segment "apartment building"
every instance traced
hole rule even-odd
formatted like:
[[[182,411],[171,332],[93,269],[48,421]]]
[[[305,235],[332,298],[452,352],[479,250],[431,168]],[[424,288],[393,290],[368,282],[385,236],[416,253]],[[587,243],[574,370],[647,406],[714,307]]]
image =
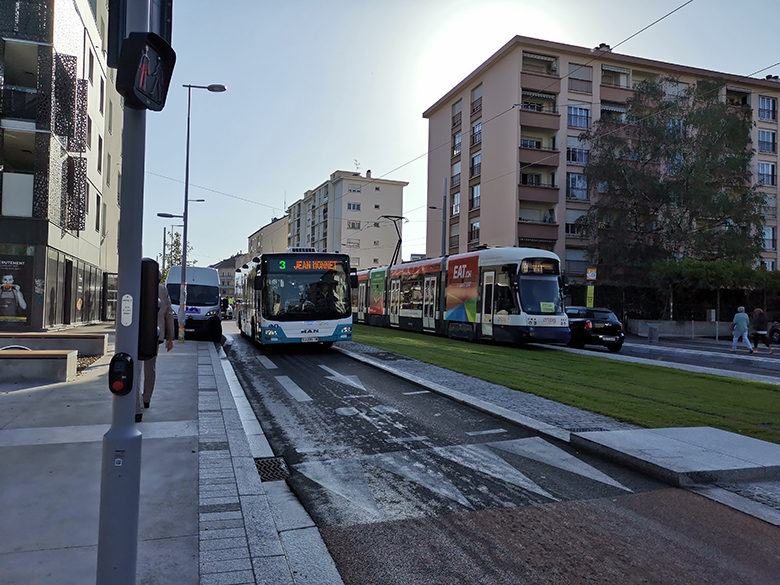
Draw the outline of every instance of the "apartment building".
[[[250,259],[259,256],[264,253],[281,253],[286,252],[288,245],[288,235],[289,227],[287,215],[280,218],[273,218],[271,222],[267,224],[249,236],[248,241],[248,250],[247,254]]]
[[[0,292],[0,330],[38,330],[113,318],[115,310],[116,276],[118,265],[119,188],[121,181],[122,106],[113,84],[114,74],[106,67],[106,35],[108,18],[106,3],[93,0],[6,0],[0,3],[0,82],[2,86],[0,122],[0,278],[14,284]]]
[[[235,274],[236,268],[240,268],[243,263],[243,256],[240,252],[215,264],[208,266],[217,270],[220,284],[220,298],[233,298],[235,295]],[[241,264],[238,263],[241,259]]]
[[[288,244],[293,247],[313,247],[322,252],[337,252],[349,254],[352,267],[363,268],[387,265],[391,263],[398,241],[400,231],[402,237],[403,189],[408,182],[372,178],[370,169],[363,177],[359,172],[335,171],[329,179],[313,190],[306,191],[304,198],[292,204],[288,209]]]
[[[447,179],[446,245],[450,254],[462,253],[483,246],[527,246],[551,250],[563,258],[568,274],[583,275],[586,269],[585,242],[574,222],[590,208],[592,190],[588,189],[583,171],[588,159],[588,146],[579,142],[578,136],[603,116],[625,113],[625,104],[637,83],[664,75],[680,78],[675,90],[704,79],[723,79],[727,85],[721,98],[729,103],[750,109],[753,121],[754,178],[767,195],[764,262],[770,271],[778,268],[777,231],[777,121],[780,84],[777,77],[755,79],[612,53],[606,44],[594,49],[516,36],[422,114],[429,122],[428,205],[441,207],[443,180]],[[430,258],[441,253],[441,211],[429,210],[426,252]]]

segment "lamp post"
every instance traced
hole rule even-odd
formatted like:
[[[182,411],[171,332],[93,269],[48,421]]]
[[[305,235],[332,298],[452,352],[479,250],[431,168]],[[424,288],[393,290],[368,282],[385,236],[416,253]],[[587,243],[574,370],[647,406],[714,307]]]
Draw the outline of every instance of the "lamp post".
[[[445,176],[444,181],[443,196],[443,200],[441,209],[442,211],[442,226],[441,249],[441,253],[442,257],[446,257],[446,247],[447,221],[447,179]],[[440,209],[436,206],[429,206],[429,209]]]
[[[183,233],[182,266],[180,297],[180,301],[178,313],[179,343],[184,343],[185,314],[187,297],[186,284],[187,252],[188,204],[190,144],[191,111],[191,101],[192,89],[205,89],[211,92],[215,92],[220,93],[226,91],[226,86],[219,84],[211,84],[207,86],[203,86],[183,84],[188,90],[187,126],[186,137],[185,172],[185,190],[184,194]]]

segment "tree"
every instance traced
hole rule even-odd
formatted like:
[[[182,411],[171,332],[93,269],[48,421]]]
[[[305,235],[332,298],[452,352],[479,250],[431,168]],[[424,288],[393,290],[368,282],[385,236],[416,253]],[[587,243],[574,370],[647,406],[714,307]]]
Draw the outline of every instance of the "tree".
[[[728,104],[722,99],[725,90],[723,82],[702,81],[687,88],[671,77],[641,83],[628,101],[625,116],[605,116],[579,138],[590,143],[590,155],[585,175],[592,192],[596,192],[595,202],[582,222],[591,240],[589,254],[606,275],[647,284],[653,263],[668,261],[679,262],[686,258],[705,261],[726,260],[742,264],[752,264],[758,259],[763,246],[763,212],[767,197],[752,182],[751,162],[752,158],[750,109]]]
[[[163,271],[163,282],[167,279],[168,272],[171,266],[180,266],[182,262],[182,235],[178,232],[169,232],[166,237],[167,240],[164,258],[162,254],[158,255],[158,260],[163,261],[164,259],[165,268]],[[188,258],[187,265],[190,266],[197,264],[197,261],[192,259],[191,253],[193,249],[191,244],[188,242],[187,250]]]

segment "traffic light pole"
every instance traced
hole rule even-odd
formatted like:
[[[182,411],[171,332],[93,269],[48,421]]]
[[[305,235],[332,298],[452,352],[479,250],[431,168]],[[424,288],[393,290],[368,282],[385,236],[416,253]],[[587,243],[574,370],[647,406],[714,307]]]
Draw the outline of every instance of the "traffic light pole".
[[[101,485],[96,585],[135,585],[136,577],[142,435],[135,422],[135,411],[137,386],[140,381],[140,361],[138,361],[144,182],[146,126],[146,111],[124,107],[123,151],[119,245],[118,305],[115,344],[115,354],[125,353],[130,356],[130,367],[134,369],[129,392],[123,395],[114,394],[111,427],[103,438]],[[127,31],[149,31],[149,0],[127,0]]]

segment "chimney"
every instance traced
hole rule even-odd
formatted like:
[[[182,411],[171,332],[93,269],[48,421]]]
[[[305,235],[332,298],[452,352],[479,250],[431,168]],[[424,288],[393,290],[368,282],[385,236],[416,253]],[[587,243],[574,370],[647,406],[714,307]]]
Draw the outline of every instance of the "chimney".
[[[366,173],[366,178],[371,178],[371,170],[367,170]]]

